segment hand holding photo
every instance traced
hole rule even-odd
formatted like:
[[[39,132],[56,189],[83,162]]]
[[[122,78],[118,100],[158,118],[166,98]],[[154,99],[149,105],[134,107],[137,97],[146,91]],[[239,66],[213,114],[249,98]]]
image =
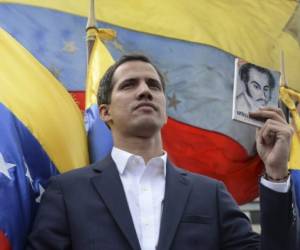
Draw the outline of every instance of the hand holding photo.
[[[235,61],[234,90],[233,95],[233,108],[232,119],[256,126],[261,127],[264,121],[250,117],[248,112],[254,112],[263,107],[278,107],[278,101],[279,83],[280,73],[249,63],[237,58]]]

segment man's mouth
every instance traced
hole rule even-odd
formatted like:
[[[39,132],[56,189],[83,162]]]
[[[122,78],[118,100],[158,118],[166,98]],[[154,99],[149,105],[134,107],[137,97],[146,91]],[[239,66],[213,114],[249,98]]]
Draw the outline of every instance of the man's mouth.
[[[157,110],[156,106],[151,103],[141,103],[139,104],[133,109],[136,110],[140,108],[150,108],[156,111]]]

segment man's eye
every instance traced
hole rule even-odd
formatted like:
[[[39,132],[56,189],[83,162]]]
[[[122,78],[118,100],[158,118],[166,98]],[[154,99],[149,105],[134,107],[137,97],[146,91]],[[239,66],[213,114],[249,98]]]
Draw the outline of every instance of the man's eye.
[[[127,81],[123,83],[121,87],[123,89],[127,89],[132,87],[133,85],[134,87],[134,81]]]
[[[127,83],[123,85],[123,88],[128,88],[132,86],[132,84],[131,83]]]
[[[259,84],[255,82],[252,82],[252,86],[257,90],[260,90],[261,88]]]
[[[148,83],[149,88],[157,90],[161,90],[162,88],[160,82],[159,82],[155,80],[149,80]]]

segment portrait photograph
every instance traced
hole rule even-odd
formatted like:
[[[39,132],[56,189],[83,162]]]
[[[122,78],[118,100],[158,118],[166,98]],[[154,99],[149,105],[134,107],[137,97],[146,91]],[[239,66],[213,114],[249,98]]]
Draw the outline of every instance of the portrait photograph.
[[[280,73],[276,71],[269,69],[250,63],[236,57],[235,62],[234,78],[233,101],[233,109],[232,118],[235,120],[247,123],[256,126],[261,127],[264,121],[260,121],[249,117],[249,112],[256,112],[259,108],[268,106],[273,107],[278,107],[279,84],[280,78]]]

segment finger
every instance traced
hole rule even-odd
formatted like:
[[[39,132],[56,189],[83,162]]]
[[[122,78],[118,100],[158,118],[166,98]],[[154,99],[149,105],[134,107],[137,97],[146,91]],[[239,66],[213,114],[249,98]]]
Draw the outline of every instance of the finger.
[[[261,141],[263,143],[269,144],[273,144],[275,141],[276,140],[280,138],[284,140],[284,139],[289,141],[293,134],[293,130],[291,126],[289,125],[283,124],[277,121],[273,120],[267,120],[263,127],[262,127],[260,131]]]
[[[260,110],[263,111],[272,111],[276,113],[283,118],[285,118],[284,114],[281,108],[269,106],[267,107],[260,107],[258,111]]]
[[[263,107],[260,109],[268,111],[273,111],[275,112],[285,120],[286,120],[286,118],[284,113],[282,109],[277,107]]]
[[[262,131],[262,129],[260,128],[256,128],[256,142],[259,144],[263,144],[262,135],[261,137]]]
[[[272,145],[276,142],[277,134],[275,130],[278,128],[274,125],[270,126],[268,126],[264,131],[263,129],[262,136],[262,140],[264,143],[264,144],[268,145]]]
[[[259,109],[258,111],[253,112],[249,112],[249,116],[252,118],[260,120],[264,120],[270,119],[278,121],[284,124],[287,124],[287,122],[281,109],[276,108],[272,108],[268,107],[268,108]]]
[[[265,107],[261,107],[258,109],[263,110],[272,111],[280,113],[280,110],[282,113],[282,110],[280,108],[272,106],[263,106]]]
[[[263,134],[271,128],[273,127],[277,129],[275,130],[273,131],[277,133],[284,132],[288,132],[293,128],[288,124],[284,123],[284,125],[282,122],[270,119],[267,119],[263,126],[261,128],[261,133]]]

